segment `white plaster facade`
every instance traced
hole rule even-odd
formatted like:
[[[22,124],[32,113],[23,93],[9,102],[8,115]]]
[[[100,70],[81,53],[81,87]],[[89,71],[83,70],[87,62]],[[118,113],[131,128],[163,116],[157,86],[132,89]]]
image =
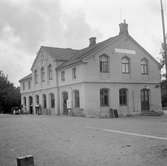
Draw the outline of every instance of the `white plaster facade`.
[[[87,116],[109,116],[109,109],[112,108],[118,110],[119,115],[138,114],[142,112],[142,90],[146,90],[148,93],[148,99],[149,106],[147,111],[152,110],[157,111],[161,111],[161,101],[160,78],[160,64],[142,47],[129,35],[127,25],[126,23],[120,23],[120,33],[116,36],[99,43],[95,43],[95,37],[92,44],[91,40],[90,46],[84,49],[80,50],[65,49],[45,47],[41,47],[33,64],[31,70],[32,74],[29,75],[20,80],[21,90],[22,104],[27,111],[30,111],[29,96],[32,96],[33,100],[32,107],[33,105],[33,113],[35,113],[35,104],[36,106],[35,96],[39,94],[39,102],[43,114],[63,114],[64,110],[63,103],[67,104],[63,99],[63,92],[67,92],[69,101],[73,112],[77,111]],[[108,72],[100,72],[100,56],[104,54],[108,56]],[[108,95],[105,99],[108,103],[102,106],[101,104],[100,89],[104,88],[108,90]],[[129,61],[129,68],[127,73],[122,73],[122,58],[127,57]],[[126,101],[122,106],[120,103],[120,89],[126,89]],[[143,74],[141,70],[141,62],[143,59],[147,61],[147,73]],[[79,105],[75,109],[76,100],[74,96],[74,90],[78,90],[79,94]],[[52,79],[49,81],[48,74],[48,66],[51,65],[52,71]],[[46,94],[47,107],[43,109],[43,102],[42,95]],[[54,101],[55,103],[52,109],[51,106],[50,93],[54,94]],[[41,68],[43,67],[45,71],[45,77],[43,82],[41,79]],[[76,68],[76,78],[74,79],[72,74],[73,68]],[[35,83],[35,70],[37,70],[38,79],[38,83]],[[65,79],[63,82],[61,77],[63,70],[65,73]],[[28,82],[31,81],[31,87],[28,89]],[[25,104],[24,98],[26,98],[26,102]],[[23,88],[23,83],[25,87]]]

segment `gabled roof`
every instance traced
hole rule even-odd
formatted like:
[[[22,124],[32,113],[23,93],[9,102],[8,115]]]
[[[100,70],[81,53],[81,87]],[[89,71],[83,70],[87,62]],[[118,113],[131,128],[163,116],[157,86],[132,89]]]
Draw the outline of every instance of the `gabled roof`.
[[[66,61],[68,60],[77,53],[81,51],[79,50],[77,50],[69,48],[60,48],[52,47],[42,46],[41,49],[48,53],[54,60],[59,60]]]
[[[120,37],[118,36],[114,36],[116,37],[112,37],[104,41],[98,43],[93,46],[89,47],[86,48],[79,51],[80,52],[76,52],[76,54],[67,61],[63,63],[59,66],[58,65],[58,69],[63,68],[63,67],[71,65],[78,62],[81,62],[82,60],[83,59],[90,55],[92,55],[92,54],[97,52],[97,51],[102,49],[103,47],[107,46],[108,43],[113,43]]]
[[[32,74],[33,73],[29,74],[18,81],[20,82],[24,80],[31,79],[32,78]]]

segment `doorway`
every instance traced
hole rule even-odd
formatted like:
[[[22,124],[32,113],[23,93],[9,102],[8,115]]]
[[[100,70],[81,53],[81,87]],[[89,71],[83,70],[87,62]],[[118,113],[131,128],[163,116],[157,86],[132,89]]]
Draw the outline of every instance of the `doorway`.
[[[141,92],[141,111],[144,112],[151,110],[150,109],[150,90],[145,88],[146,89],[142,89]]]

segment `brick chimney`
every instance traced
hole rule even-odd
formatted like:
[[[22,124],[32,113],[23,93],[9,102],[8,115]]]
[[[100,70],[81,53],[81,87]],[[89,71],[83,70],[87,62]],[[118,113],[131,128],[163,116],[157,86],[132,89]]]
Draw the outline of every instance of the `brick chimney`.
[[[89,39],[89,47],[91,47],[95,45],[96,45],[96,37],[92,37],[90,38]]]
[[[128,34],[128,23],[127,25],[126,20],[124,20],[124,22],[119,24],[120,30],[119,35],[122,34]]]

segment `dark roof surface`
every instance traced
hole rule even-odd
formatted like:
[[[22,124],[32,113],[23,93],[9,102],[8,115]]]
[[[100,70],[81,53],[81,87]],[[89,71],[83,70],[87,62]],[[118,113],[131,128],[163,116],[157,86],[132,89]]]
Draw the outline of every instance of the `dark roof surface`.
[[[70,58],[70,59],[59,66],[58,67],[58,68],[62,68],[69,65],[73,64],[80,61],[84,58],[94,53],[100,49],[106,46],[107,44],[107,43],[115,41],[117,39],[118,39],[119,36],[114,36],[116,37],[112,37],[104,41],[98,43],[93,46],[85,48],[74,53],[76,54]]]
[[[19,82],[20,82],[24,80],[32,78],[32,74],[28,74],[28,75],[19,80]]]

